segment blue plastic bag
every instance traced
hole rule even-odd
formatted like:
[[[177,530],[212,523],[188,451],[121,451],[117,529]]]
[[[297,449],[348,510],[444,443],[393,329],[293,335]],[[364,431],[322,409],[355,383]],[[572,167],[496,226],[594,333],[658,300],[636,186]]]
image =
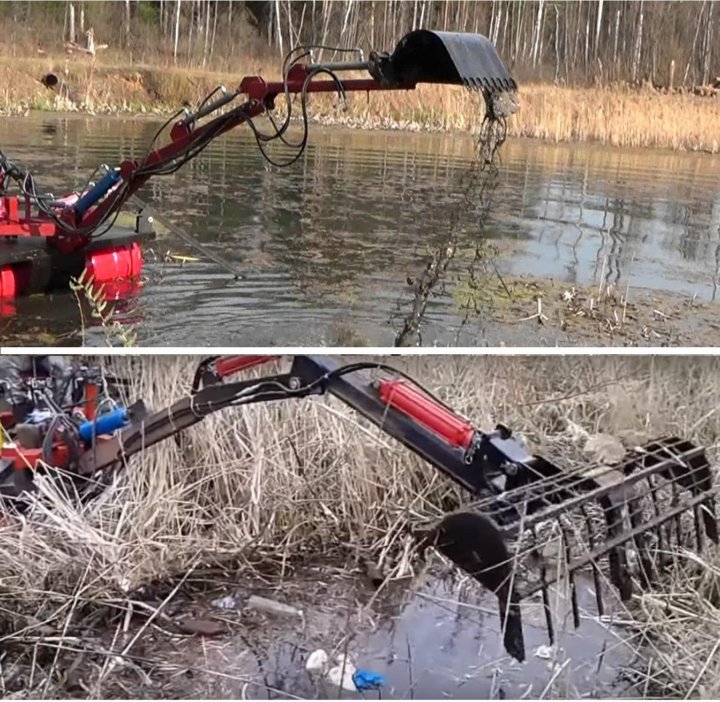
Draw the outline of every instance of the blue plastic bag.
[[[382,687],[384,680],[382,675],[370,671],[358,669],[353,676],[353,681],[357,689],[360,691],[375,689]]]

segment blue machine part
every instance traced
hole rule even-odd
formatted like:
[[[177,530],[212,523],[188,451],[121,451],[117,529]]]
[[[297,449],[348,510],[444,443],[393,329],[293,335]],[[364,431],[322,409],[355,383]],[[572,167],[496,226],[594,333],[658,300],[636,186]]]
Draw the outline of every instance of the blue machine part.
[[[96,184],[84,195],[78,200],[74,206],[74,210],[77,216],[81,217],[109,191],[121,177],[119,170],[111,170]]]
[[[128,414],[127,409],[123,407],[119,407],[92,420],[86,421],[78,427],[78,432],[79,438],[87,444],[92,443],[94,437],[98,435],[109,434],[122,427],[128,422]]]

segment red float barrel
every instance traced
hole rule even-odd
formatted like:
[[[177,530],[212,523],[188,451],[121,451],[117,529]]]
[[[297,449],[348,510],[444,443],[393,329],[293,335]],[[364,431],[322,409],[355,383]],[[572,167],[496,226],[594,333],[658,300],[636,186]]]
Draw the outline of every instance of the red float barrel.
[[[139,278],[142,270],[142,252],[139,242],[132,243],[94,251],[88,254],[86,262],[86,275],[92,276],[95,283],[109,283],[119,280],[126,280]]]
[[[20,263],[0,267],[0,299],[11,299],[19,296],[23,294],[30,280],[31,270],[31,263]]]

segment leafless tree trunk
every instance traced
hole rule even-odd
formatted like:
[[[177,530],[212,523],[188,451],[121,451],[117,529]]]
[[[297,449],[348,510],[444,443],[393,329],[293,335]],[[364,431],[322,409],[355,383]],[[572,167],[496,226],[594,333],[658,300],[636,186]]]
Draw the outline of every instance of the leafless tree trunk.
[[[124,49],[127,48],[129,42],[130,34],[131,11],[130,4],[130,0],[125,0],[125,10],[123,28],[123,37],[122,41]]]
[[[76,42],[76,35],[75,12],[75,7],[73,3],[69,4],[69,40],[72,44]]]
[[[553,83],[557,84],[559,80],[560,70],[560,60],[559,37],[560,30],[559,11],[558,7],[555,3],[553,7],[555,14],[554,48],[555,50],[555,67],[553,79]]]
[[[642,53],[642,42],[644,13],[644,0],[640,0],[637,30],[632,67],[632,78],[633,82],[637,82],[640,66],[640,61]]]
[[[281,17],[280,15],[281,11],[280,0],[275,0],[275,5],[274,9],[276,20],[276,25],[277,37],[280,53],[282,55],[286,54],[283,47],[283,41],[281,23]]]
[[[713,15],[715,7],[715,3],[710,3],[706,25],[706,30],[703,54],[702,79],[702,84],[704,85],[710,83],[710,74],[711,60],[713,49],[713,40],[714,30]]]
[[[692,65],[693,70],[693,82],[695,82],[695,62],[693,59],[698,55],[697,50],[697,45],[701,24],[701,20],[704,12],[706,1],[705,0],[700,10],[696,27],[696,29],[692,45],[692,51],[687,63],[683,79],[683,86],[687,83],[689,72]]]
[[[215,1],[214,6],[213,25],[211,42],[210,47],[210,59],[212,60],[214,54],[214,50],[216,34],[217,30],[218,10],[218,3]]]
[[[536,28],[534,40],[532,59],[533,67],[537,66],[540,47],[543,20],[544,0],[540,0],[538,4],[538,11],[536,23]]]
[[[615,36],[613,56],[613,66],[617,66],[618,52],[619,31],[620,23],[621,10],[618,8],[616,12],[615,32]]]
[[[175,16],[174,39],[173,57],[175,64],[177,61],[178,48],[179,38],[180,17],[181,9],[181,0],[176,0],[175,7]]]
[[[205,0],[205,22],[204,37],[203,56],[203,60],[202,65],[204,70],[206,67],[207,58],[209,47],[210,21],[210,16],[211,4],[210,0]]]
[[[197,6],[198,0],[191,0],[188,35],[187,56],[188,61],[190,61],[193,55],[193,51],[194,47],[193,40],[194,31],[196,27]]]

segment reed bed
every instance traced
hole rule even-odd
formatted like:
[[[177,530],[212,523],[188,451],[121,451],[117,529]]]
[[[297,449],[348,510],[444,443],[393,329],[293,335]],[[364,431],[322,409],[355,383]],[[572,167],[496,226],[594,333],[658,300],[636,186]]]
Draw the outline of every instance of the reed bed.
[[[595,88],[563,87],[540,84],[526,84],[519,88],[519,111],[508,120],[508,135],[546,140],[550,142],[590,142],[619,147],[646,147],[715,153],[720,152],[720,112],[717,98],[700,97],[688,94],[665,94],[649,89],[636,90],[621,85]],[[465,131],[474,127],[483,113],[475,97],[454,87],[421,85],[416,91],[371,97],[369,101],[353,99],[346,113],[335,117],[336,121],[348,126],[443,131]]]
[[[462,496],[449,482],[344,406],[326,397],[222,411],[185,433],[181,442],[168,441],[133,459],[112,490],[84,508],[73,507],[48,483],[43,483],[44,498],[29,518],[6,523],[0,530],[0,649],[49,629],[62,637],[95,612],[136,598],[142,589],[162,582],[188,589],[201,572],[221,570],[230,578],[289,575],[295,563],[314,561],[350,564],[366,553],[383,567],[392,569],[408,544],[404,525],[414,518],[433,516],[462,502]],[[522,357],[407,357],[388,360],[416,377],[484,429],[502,421],[523,434],[531,449],[559,458],[571,451],[576,424],[589,431],[619,432],[630,428],[648,435],[677,433],[707,445],[712,459],[717,459],[720,440],[717,397],[720,390],[720,362],[717,358],[623,357],[526,358]],[[637,625],[658,650],[663,669],[648,672],[650,682],[671,675],[675,691],[716,690],[719,665],[715,660],[719,561],[711,555],[691,572],[678,572],[665,593],[641,595]],[[196,359],[185,357],[114,358],[113,369],[132,378],[131,398],[144,397],[154,408],[164,406],[188,391]]]
[[[684,151],[720,152],[720,96],[701,97],[690,94],[664,94],[649,88],[633,89],[623,85],[589,88],[556,86],[544,84],[522,84],[520,90],[520,110],[508,121],[509,136],[540,139],[552,142],[592,142],[607,146],[660,148]],[[242,75],[260,72],[270,78],[279,76],[279,68],[271,61],[239,67],[235,74],[218,73],[147,66],[117,67],[86,61],[62,62],[51,59],[0,59],[3,91],[0,95],[0,108],[5,114],[24,113],[29,110],[80,111],[111,113],[168,113],[184,102],[197,105],[217,84],[234,86]],[[466,131],[476,128],[485,110],[477,97],[458,87],[420,85],[416,91],[350,95],[346,109],[339,109],[335,97],[313,95],[310,114],[317,122],[367,129],[386,129],[416,131]],[[39,84],[40,77],[51,70],[64,82],[60,97]]]

